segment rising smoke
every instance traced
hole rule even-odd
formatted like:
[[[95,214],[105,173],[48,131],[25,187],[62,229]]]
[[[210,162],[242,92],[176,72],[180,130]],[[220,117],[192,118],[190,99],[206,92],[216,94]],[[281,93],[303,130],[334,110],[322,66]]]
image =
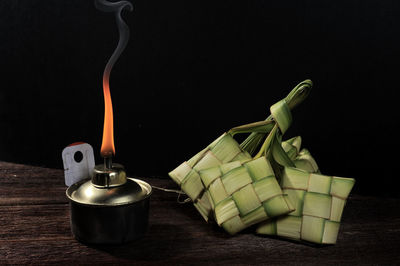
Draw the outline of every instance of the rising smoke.
[[[105,68],[103,78],[103,84],[106,80],[107,84],[109,80],[110,73],[115,63],[125,48],[128,42],[130,34],[129,28],[122,18],[121,15],[122,10],[127,9],[130,11],[133,11],[133,7],[131,3],[127,1],[109,2],[105,0],[95,0],[95,4],[96,8],[102,11],[107,12],[114,12],[119,33],[119,41],[117,46],[109,60]]]

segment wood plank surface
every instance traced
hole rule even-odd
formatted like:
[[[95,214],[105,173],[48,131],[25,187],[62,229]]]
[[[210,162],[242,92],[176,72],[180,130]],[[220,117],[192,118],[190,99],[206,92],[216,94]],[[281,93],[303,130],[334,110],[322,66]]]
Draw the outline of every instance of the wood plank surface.
[[[254,235],[252,228],[231,237],[215,224],[206,224],[191,204],[177,204],[176,194],[155,190],[151,198],[149,228],[148,232],[143,239],[120,246],[89,246],[76,241],[71,235],[69,221],[69,206],[66,197],[62,170],[36,167],[0,162],[0,264],[69,265],[81,264],[88,265],[122,264],[157,265],[217,264],[242,265],[262,264],[267,265],[313,265],[400,265],[400,224],[399,199],[375,198],[355,195],[351,196],[345,209],[337,244],[329,246],[313,246],[279,239]],[[171,180],[159,178],[140,178],[156,186],[170,188],[178,188]]]

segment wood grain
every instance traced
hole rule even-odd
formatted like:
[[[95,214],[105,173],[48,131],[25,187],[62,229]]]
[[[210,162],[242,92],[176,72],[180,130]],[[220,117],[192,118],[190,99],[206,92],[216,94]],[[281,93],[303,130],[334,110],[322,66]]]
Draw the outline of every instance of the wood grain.
[[[138,241],[120,246],[89,246],[76,241],[70,233],[68,201],[65,196],[65,189],[62,170],[50,169],[0,162],[0,264],[32,264],[36,265],[51,264],[83,264],[87,265],[108,264],[172,265],[183,264],[230,264],[307,265],[311,264],[326,265],[395,265],[400,263],[399,245],[400,237],[400,214],[398,210],[400,200],[357,196],[351,196],[343,214],[343,220],[337,244],[333,246],[312,246],[280,239],[258,236],[252,233],[251,228],[233,237],[214,224],[206,224],[191,204],[177,204],[176,194],[155,190],[151,199],[149,230],[145,237]],[[152,185],[168,188],[177,188],[170,179],[152,178],[143,178]]]

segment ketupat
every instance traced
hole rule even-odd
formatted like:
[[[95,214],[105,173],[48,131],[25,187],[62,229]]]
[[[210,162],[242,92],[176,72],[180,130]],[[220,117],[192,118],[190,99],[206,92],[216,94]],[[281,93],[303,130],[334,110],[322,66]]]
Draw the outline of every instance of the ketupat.
[[[189,160],[184,162],[168,174],[176,182],[192,201],[194,205],[207,222],[211,214],[211,205],[206,194],[204,193],[205,187],[200,178],[199,173],[200,170],[211,168],[226,163],[234,161],[245,162],[252,159],[251,155],[247,152],[243,150],[233,137],[236,134],[240,133],[255,132],[268,131],[274,124],[270,121],[263,121],[237,127],[232,129],[218,138],[207,147],[194,156]]]
[[[296,240],[302,240],[319,244],[335,244],[338,235],[342,213],[349,194],[355,182],[353,178],[334,177],[321,175],[317,164],[307,149],[303,149],[299,152],[301,145],[301,137],[296,137],[280,144],[280,138],[275,139],[277,145],[273,146],[271,144],[270,149],[274,149],[278,148],[278,152],[271,150],[267,151],[270,156],[270,160],[277,163],[280,180],[280,184],[284,194],[288,196],[295,209],[287,215],[276,218],[260,223],[255,231],[259,234],[275,235]],[[288,162],[287,159],[291,159],[292,163]],[[281,152],[285,150],[285,155]],[[279,170],[283,167],[283,171]],[[282,159],[281,156],[286,158]]]
[[[260,234],[275,235],[297,240],[304,240],[310,242],[321,244],[335,244],[337,239],[342,213],[348,196],[355,182],[353,178],[332,177],[308,172],[297,168],[285,167],[281,181],[281,186],[284,192],[289,198],[296,210],[285,216],[266,222],[260,224],[255,232]]]
[[[288,213],[294,209],[287,197],[282,192],[271,166],[264,156],[244,163],[236,161],[200,171],[200,176],[206,188],[205,193],[208,197],[214,211],[216,222],[231,234],[235,234],[243,229],[266,219]]]
[[[205,192],[205,188],[200,179],[198,172],[201,170],[217,166],[229,162],[234,161],[245,162],[252,159],[252,155],[264,137],[272,130],[275,125],[272,114],[264,121],[237,127],[224,134],[213,142],[207,147],[194,156],[189,160],[184,162],[168,174],[191,199],[194,205],[207,222],[211,212],[211,204]],[[297,85],[284,100],[286,108],[290,116],[290,110],[296,106],[306,98],[312,86],[311,80],[305,80]],[[232,137],[239,133],[252,133],[240,146]]]
[[[275,235],[300,240],[323,244],[336,244],[342,213],[348,196],[356,180],[350,178],[332,177],[321,175],[314,159],[306,149],[300,150],[301,142],[301,137],[293,138],[282,143],[282,136],[291,122],[291,109],[304,99],[308,93],[311,86],[311,80],[301,83],[284,99],[271,107],[271,115],[266,119],[265,124],[257,121],[260,130],[249,131],[249,127],[244,126],[242,132],[251,132],[250,136],[239,145],[233,141],[226,142],[232,144],[241,152],[232,158],[233,153],[227,149],[219,153],[231,157],[231,163],[216,162],[207,158],[195,169],[195,165],[205,156],[207,148],[170,173],[171,177],[180,185],[187,179],[193,181],[180,187],[193,199],[196,207],[207,220],[210,213],[214,213],[217,223],[233,234],[253,224],[284,212],[294,211],[286,215],[261,223],[257,229],[257,233]],[[246,165],[256,161],[261,162],[262,158],[266,163],[271,162],[275,181],[274,185],[255,185],[259,180],[253,176]],[[285,204],[277,204],[269,209],[260,199],[268,199],[268,195],[275,194],[281,198]],[[269,134],[257,155],[251,161],[251,156],[259,145],[266,134]],[[276,184],[275,176],[279,177],[283,191],[279,192],[279,188]],[[214,144],[224,138],[226,133],[207,147],[212,149]],[[286,205],[286,210],[277,212],[277,206]],[[268,176],[263,176],[261,181],[266,182]],[[188,163],[193,163],[193,167],[187,167]]]

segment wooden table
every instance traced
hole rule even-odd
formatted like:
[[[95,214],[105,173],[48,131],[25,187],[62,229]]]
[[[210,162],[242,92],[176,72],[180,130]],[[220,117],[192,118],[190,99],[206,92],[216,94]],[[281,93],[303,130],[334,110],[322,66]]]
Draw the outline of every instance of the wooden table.
[[[77,241],[71,235],[69,221],[69,207],[65,192],[66,188],[63,182],[63,170],[35,167],[10,163],[0,162],[0,264],[55,264],[59,265],[92,264],[138,264],[142,265],[155,264],[264,264],[268,265],[281,264],[357,265],[361,264],[372,265],[391,265],[400,264],[400,199],[386,199],[352,195],[349,200],[344,212],[342,224],[337,244],[333,246],[316,247],[284,240],[254,235],[251,229],[232,237],[215,225],[205,223],[191,204],[177,204],[176,194],[155,190],[151,199],[150,225],[147,235],[139,241],[121,246],[88,246]],[[152,178],[141,178],[153,185],[168,188],[177,188],[170,179]]]

